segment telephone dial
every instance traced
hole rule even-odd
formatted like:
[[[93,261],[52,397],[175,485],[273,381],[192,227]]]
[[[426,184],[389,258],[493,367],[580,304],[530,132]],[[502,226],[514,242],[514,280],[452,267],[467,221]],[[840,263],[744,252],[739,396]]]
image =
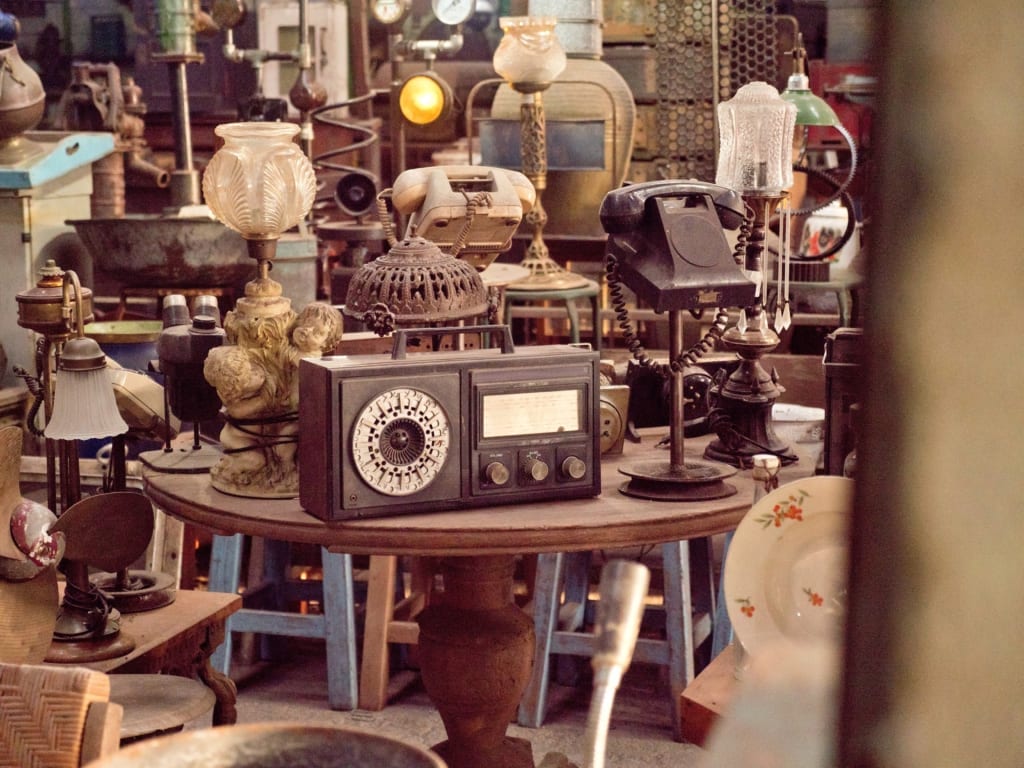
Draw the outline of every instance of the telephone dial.
[[[409,169],[400,174],[394,183],[391,192],[392,204],[398,212],[410,215],[405,236],[417,235],[431,241],[444,251],[457,255],[482,270],[511,245],[511,240],[524,215],[532,208],[536,199],[536,192],[531,182],[520,172],[496,167],[467,165],[448,165]]]
[[[698,311],[707,307],[747,306],[754,300],[755,284],[742,269],[729,246],[724,230],[738,230],[745,222],[745,205],[739,193],[729,188],[698,181],[666,180],[633,184],[608,192],[600,208],[600,220],[609,236],[606,253],[618,262],[618,277],[655,311],[680,310]]]

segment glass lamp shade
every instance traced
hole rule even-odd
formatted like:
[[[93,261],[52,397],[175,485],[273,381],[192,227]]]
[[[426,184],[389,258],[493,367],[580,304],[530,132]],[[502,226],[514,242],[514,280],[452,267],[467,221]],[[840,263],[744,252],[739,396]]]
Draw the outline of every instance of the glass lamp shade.
[[[792,104],[782,99],[775,87],[765,82],[753,82],[739,88],[733,98],[719,105],[720,145],[716,178],[716,183],[744,192],[767,194],[776,194],[790,188],[793,184],[792,149],[797,108]]]
[[[300,222],[312,207],[316,191],[316,178],[311,162],[294,140],[300,129],[295,123],[242,122],[217,125],[215,132],[225,143],[212,157],[204,173],[202,187],[205,201],[219,221],[248,239],[273,239]]]
[[[555,33],[557,18],[537,16],[501,17],[499,24],[504,34],[493,56],[493,65],[496,72],[514,86],[522,84],[548,85],[566,68],[567,56]]]
[[[795,122],[797,126],[835,126],[839,124],[838,116],[829,104],[810,90],[809,79],[805,74],[795,73],[789,77],[786,89],[781,93],[781,98],[795,106],[797,110]]]
[[[128,432],[129,428],[118,410],[112,383],[106,367],[105,357],[95,341],[88,338],[74,338],[65,343],[56,380],[53,414],[44,430],[46,438],[68,440],[80,440],[110,437]]]

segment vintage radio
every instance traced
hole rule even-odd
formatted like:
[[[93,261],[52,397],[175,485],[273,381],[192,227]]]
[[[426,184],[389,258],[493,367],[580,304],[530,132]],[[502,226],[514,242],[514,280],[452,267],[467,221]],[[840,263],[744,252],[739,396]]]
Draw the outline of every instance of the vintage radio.
[[[366,354],[302,360],[300,365],[299,456],[301,506],[326,521],[553,499],[588,497],[600,494],[599,403],[598,353],[565,344],[514,349],[507,326],[475,326],[460,331],[500,335],[501,344],[496,348],[406,353],[410,335],[424,331],[396,331],[391,355]]]

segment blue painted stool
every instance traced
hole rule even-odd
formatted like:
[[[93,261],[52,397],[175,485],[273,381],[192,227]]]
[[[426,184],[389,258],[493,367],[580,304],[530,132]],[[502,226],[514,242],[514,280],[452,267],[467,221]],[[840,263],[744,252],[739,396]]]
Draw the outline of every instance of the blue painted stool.
[[[661,545],[666,640],[639,637],[633,656],[633,661],[668,666],[673,714],[673,732],[676,739],[681,741],[680,694],[696,675],[695,651],[711,635],[715,604],[712,568],[711,538],[705,537],[686,541],[669,542]],[[595,635],[589,632],[557,628],[562,606],[586,601],[590,553],[571,555],[559,553],[538,555],[533,606],[536,638],[534,670],[521,701],[517,720],[522,727],[539,728],[545,718],[550,672],[551,653],[592,657],[595,647]],[[563,617],[571,625],[582,623],[582,616]],[[561,599],[564,585],[565,603]]]
[[[590,299],[593,326],[593,348],[600,352],[602,337],[599,302],[600,286],[596,281],[587,280],[586,284],[574,288],[545,290],[519,290],[509,287],[504,290],[504,306],[503,317],[505,322],[509,323],[511,319],[511,308],[513,304],[533,303],[541,301],[563,301],[569,321],[571,343],[580,343],[579,313],[574,300],[581,298]]]
[[[265,543],[263,583],[246,589],[247,596],[256,597],[264,588],[273,593],[268,601],[276,607],[269,609],[244,607],[228,619],[224,643],[211,656],[212,667],[225,674],[229,673],[232,651],[232,632],[252,632],[264,635],[300,637],[324,639],[326,646],[329,706],[337,710],[351,710],[357,708],[356,635],[354,616],[354,593],[351,555],[331,552],[325,547],[321,548],[323,583],[287,579],[290,564],[289,543],[267,539]],[[239,588],[244,534],[213,537],[209,578],[209,591],[237,593]],[[302,614],[281,610],[288,600],[317,599],[322,600],[322,612],[318,614]]]

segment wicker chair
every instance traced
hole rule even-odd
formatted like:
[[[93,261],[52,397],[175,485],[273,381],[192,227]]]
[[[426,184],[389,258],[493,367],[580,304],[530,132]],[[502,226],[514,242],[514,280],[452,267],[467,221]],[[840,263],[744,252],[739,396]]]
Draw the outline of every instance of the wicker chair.
[[[109,702],[110,684],[106,673],[75,666],[66,667],[0,663],[0,768],[76,768],[118,749],[122,706]]]

